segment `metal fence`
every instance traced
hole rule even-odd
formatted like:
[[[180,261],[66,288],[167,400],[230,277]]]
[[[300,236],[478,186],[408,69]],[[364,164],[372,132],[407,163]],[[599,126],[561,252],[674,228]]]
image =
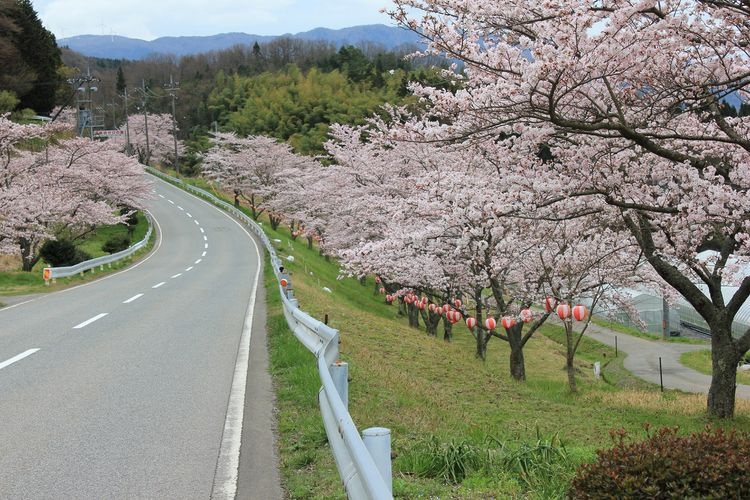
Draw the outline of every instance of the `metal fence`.
[[[317,358],[318,370],[322,385],[318,396],[321,413],[330,446],[341,478],[349,498],[354,499],[392,499],[392,492],[390,430],[381,428],[365,429],[360,435],[348,411],[347,364],[339,362],[339,333],[300,309],[290,286],[284,287],[279,284],[284,313],[288,326],[298,340]],[[269,254],[278,283],[285,277],[280,274],[282,263],[269,238],[257,223],[238,209],[204,190],[185,183],[147,166],[148,172],[172,183],[227,211],[243,222],[262,242]]]
[[[153,227],[150,216],[146,214],[149,223],[149,227],[145,236],[142,240],[122,251],[88,260],[72,266],[52,267],[43,268],[43,278],[48,284],[50,280],[62,277],[69,277],[89,270],[116,262],[131,255],[142,248],[146,246],[153,232]]]

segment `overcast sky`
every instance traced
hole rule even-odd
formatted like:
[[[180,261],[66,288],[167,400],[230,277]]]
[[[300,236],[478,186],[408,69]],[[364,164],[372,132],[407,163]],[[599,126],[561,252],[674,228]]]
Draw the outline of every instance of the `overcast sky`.
[[[151,40],[163,36],[208,35],[231,32],[240,32],[262,35],[276,35],[306,31],[317,27],[336,28],[368,24],[392,24],[387,16],[378,12],[380,8],[391,6],[388,0],[162,0],[31,0],[45,27],[54,33],[58,39],[84,34],[115,35]]]

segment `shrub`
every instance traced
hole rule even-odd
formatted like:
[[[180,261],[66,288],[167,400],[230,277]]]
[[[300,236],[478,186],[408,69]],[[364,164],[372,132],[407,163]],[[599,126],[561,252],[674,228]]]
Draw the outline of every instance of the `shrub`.
[[[750,483],[747,479],[750,474],[750,435],[733,431],[728,433],[720,429],[710,430],[686,436],[679,436],[676,428],[662,428],[643,442],[626,443],[626,435],[623,430],[611,432],[616,445],[611,449],[597,451],[597,461],[580,467],[573,481],[569,496],[576,499],[610,499],[639,498],[662,499],[692,498],[715,499],[750,498]]]
[[[420,443],[412,452],[408,467],[411,471],[421,477],[440,478],[446,482],[458,485],[471,471],[478,469],[480,459],[478,449],[465,441],[458,441],[452,440],[447,443],[443,443],[433,436],[430,440]]]
[[[119,235],[114,235],[108,238],[106,242],[102,246],[102,250],[111,254],[124,250],[130,246],[130,237],[124,233]]]
[[[44,243],[40,250],[40,254],[44,261],[53,267],[68,266],[78,263],[76,254],[77,250],[74,244],[70,240],[61,239],[59,240],[49,240]]]

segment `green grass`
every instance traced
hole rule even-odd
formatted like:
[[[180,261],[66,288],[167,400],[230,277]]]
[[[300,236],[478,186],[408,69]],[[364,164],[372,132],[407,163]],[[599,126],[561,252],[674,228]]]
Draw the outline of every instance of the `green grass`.
[[[711,350],[699,350],[685,353],[681,355],[680,362],[684,365],[702,373],[708,375],[712,375],[712,369]],[[737,370],[737,383],[740,384],[750,385],[750,372]]]
[[[123,224],[99,227],[82,240],[76,242],[76,246],[89,254],[93,258],[109,254],[102,250],[102,245],[110,238],[115,236],[126,235],[128,234],[127,226]],[[130,237],[131,244],[134,244],[142,240],[148,229],[148,223],[143,213],[137,213],[138,223]]]
[[[96,279],[102,275],[117,271],[148,254],[153,246],[156,235],[152,235],[149,244],[129,257],[104,268],[86,271],[83,276],[78,275],[65,278],[58,278],[54,284],[46,285],[42,277],[42,271],[45,264],[40,261],[31,272],[15,271],[0,272],[0,296],[22,295],[55,291]],[[86,238],[79,246],[94,257],[107,254],[101,250],[101,245],[111,236],[118,233],[128,233],[125,225],[100,227]],[[138,223],[130,242],[135,243],[143,239],[148,229],[148,222],[143,214],[138,214]],[[0,302],[0,308],[4,304]]]
[[[644,332],[637,328],[625,325],[615,321],[610,321],[597,317],[593,317],[592,322],[598,325],[609,329],[615,331],[637,337],[652,340],[663,341],[662,336],[649,332]],[[667,342],[693,344],[699,345],[702,344],[708,344],[710,340],[685,336],[678,336],[676,337],[668,337]]]

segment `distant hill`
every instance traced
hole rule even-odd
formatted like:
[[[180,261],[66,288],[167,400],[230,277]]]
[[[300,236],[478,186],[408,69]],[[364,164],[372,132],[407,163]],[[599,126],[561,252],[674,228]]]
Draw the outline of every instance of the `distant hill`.
[[[337,46],[354,45],[369,43],[380,45],[389,50],[405,45],[420,45],[420,39],[416,34],[401,28],[383,25],[364,25],[334,30],[325,28],[318,28],[305,32],[275,36],[268,36],[239,33],[226,33],[210,36],[163,37],[150,41],[110,35],[84,35],[59,39],[58,46],[67,47],[86,56],[114,59],[140,60],[154,55],[169,54],[180,56],[224,49],[237,45],[251,45],[255,43],[267,43],[277,38],[288,37],[305,40],[324,41],[329,42]]]

